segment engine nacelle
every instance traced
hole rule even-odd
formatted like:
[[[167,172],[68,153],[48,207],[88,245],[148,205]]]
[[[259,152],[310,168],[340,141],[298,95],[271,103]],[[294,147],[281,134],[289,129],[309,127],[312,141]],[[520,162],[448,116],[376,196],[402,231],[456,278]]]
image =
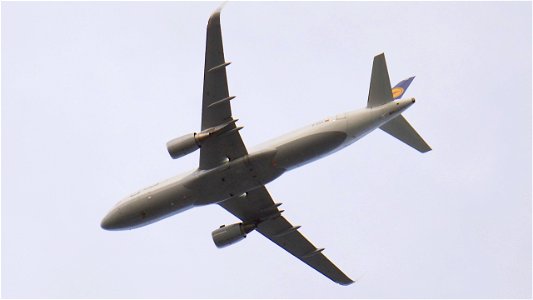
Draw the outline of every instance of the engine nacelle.
[[[199,132],[201,133],[194,133],[188,134],[184,136],[176,138],[168,142],[167,143],[167,149],[170,155],[174,159],[176,159],[191,153],[195,151],[200,148],[202,143],[209,135],[209,133]]]
[[[225,132],[230,131],[235,129],[239,130],[243,127],[235,127],[235,123],[239,120],[235,119],[231,119],[231,120],[227,122],[217,126],[206,129],[198,133],[194,133],[183,136],[172,140],[167,143],[167,149],[171,157],[174,159],[184,156],[193,152],[200,148],[204,142],[208,139],[215,138]]]
[[[245,238],[247,234],[257,227],[253,224],[248,224],[246,225],[242,223],[235,223],[237,224],[227,225],[228,226],[223,225],[218,229],[212,232],[212,237],[215,244],[218,248],[222,248],[230,245],[240,241]]]

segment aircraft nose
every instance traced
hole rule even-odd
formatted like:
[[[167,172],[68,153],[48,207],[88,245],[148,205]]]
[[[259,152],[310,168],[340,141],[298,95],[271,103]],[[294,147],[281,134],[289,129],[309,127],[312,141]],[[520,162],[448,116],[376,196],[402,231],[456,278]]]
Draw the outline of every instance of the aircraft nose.
[[[415,101],[415,98],[412,98],[412,103],[415,103],[416,99]]]
[[[118,216],[116,210],[114,209],[105,216],[101,222],[101,228],[107,230],[115,230],[120,229],[120,224]]]
[[[110,216],[106,216],[101,222],[101,228],[107,230],[112,230],[114,226],[113,227],[113,223],[109,217]]]

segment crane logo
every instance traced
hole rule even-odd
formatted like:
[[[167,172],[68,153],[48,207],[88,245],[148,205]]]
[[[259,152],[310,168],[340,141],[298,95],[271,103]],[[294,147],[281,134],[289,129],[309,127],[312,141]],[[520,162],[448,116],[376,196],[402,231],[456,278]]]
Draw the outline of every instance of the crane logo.
[[[404,92],[404,88],[400,87],[396,87],[392,89],[393,99],[397,99],[396,98],[401,96]]]

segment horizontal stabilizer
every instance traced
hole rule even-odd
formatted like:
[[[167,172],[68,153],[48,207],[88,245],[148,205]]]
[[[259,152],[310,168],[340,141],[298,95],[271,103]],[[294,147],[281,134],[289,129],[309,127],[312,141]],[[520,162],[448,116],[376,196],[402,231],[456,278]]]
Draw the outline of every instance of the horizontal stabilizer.
[[[395,86],[392,89],[393,99],[396,100],[401,98],[411,83],[415,77],[414,76],[400,82]]]
[[[399,116],[391,120],[379,128],[388,133],[406,144],[423,153],[433,150],[431,148],[422,138],[408,122],[401,114]]]

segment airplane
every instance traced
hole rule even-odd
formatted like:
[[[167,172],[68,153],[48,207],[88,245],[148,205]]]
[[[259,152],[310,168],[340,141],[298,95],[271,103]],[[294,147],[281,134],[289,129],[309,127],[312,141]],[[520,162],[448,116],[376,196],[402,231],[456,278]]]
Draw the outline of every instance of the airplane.
[[[200,149],[199,167],[185,174],[174,177],[139,191],[119,202],[102,220],[101,227],[107,230],[120,230],[133,229],[150,224],[197,206],[217,204],[242,221],[231,225],[223,225],[212,232],[212,239],[219,249],[243,240],[250,233],[255,230],[331,280],[342,285],[348,285],[354,282],[330,261],[322,252],[325,248],[317,248],[300,233],[300,226],[294,226],[281,214],[285,211],[279,209],[280,203],[274,202],[265,185],[289,171],[331,154],[350,145],[375,129],[379,128],[422,153],[430,151],[430,147],[411,126],[401,113],[416,102],[414,98],[401,98],[414,78],[414,76],[402,81],[391,89],[384,53],[374,56],[368,99],[366,108],[333,116],[270,141],[249,153],[239,133],[243,127],[236,124],[238,119],[233,118],[230,102],[236,96],[230,96],[227,82],[226,67],[231,63],[224,58],[219,9],[209,17],[207,30],[201,124],[201,131],[173,139],[167,143],[167,150],[174,160]]]

